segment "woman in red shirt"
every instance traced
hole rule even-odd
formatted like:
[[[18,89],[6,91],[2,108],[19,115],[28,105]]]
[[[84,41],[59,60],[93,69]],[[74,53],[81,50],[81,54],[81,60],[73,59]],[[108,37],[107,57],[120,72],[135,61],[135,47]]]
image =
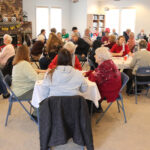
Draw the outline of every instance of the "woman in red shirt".
[[[150,51],[150,42],[148,42],[147,46],[147,50]]]
[[[97,85],[101,95],[101,100],[107,99],[107,102],[111,102],[115,101],[118,96],[121,86],[121,74],[119,70],[118,70],[116,66],[111,59],[111,55],[107,48],[105,47],[101,47],[96,50],[96,54],[95,57],[97,64],[98,62],[98,66],[94,71],[90,71],[84,74],[84,75],[88,77],[88,79],[94,82],[96,82]]]
[[[76,45],[75,45],[71,42],[67,42],[64,46],[64,48],[68,50],[68,52],[69,50],[72,55],[72,65],[73,65],[75,69],[77,69],[81,71],[82,69],[81,65],[78,58],[74,53],[75,53]],[[57,54],[55,57],[49,65],[49,67],[47,68],[51,69],[55,68],[57,64],[58,56]]]
[[[125,40],[124,36],[119,36],[117,44],[116,44],[111,48],[110,52],[111,52],[113,57],[120,57],[124,56],[128,54],[128,55],[132,56],[132,54],[127,44],[125,44]]]

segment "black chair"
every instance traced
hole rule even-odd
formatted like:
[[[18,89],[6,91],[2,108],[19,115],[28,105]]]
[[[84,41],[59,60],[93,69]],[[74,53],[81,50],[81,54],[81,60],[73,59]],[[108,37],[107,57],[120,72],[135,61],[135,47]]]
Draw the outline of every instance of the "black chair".
[[[122,86],[120,90],[118,98],[116,100],[118,108],[118,112],[120,112],[120,108],[121,108],[124,115],[124,120],[125,124],[127,121],[125,111],[123,100],[123,97],[121,93],[123,89],[127,83],[129,79],[129,78],[126,74],[122,72],[121,75],[122,82]],[[108,110],[113,103],[114,102],[110,102],[110,103],[105,110],[96,121],[96,124],[98,124],[98,123],[102,118],[104,115]],[[120,100],[121,104],[119,102]]]
[[[138,70],[136,71],[135,80],[135,102],[137,105],[137,94],[138,96],[137,87],[139,85],[147,85],[147,94],[146,94],[147,96],[150,86],[149,87],[150,81],[150,67],[142,67],[138,68]]]

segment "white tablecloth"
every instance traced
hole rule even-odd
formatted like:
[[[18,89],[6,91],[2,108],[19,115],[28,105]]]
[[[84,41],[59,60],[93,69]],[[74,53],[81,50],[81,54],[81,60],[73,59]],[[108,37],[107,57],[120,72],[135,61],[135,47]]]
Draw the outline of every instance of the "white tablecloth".
[[[88,90],[84,93],[80,93],[80,95],[84,97],[86,99],[90,100],[94,103],[97,108],[99,105],[98,101],[99,101],[101,97],[99,91],[95,82],[92,82],[90,81],[86,78],[88,85]],[[42,80],[40,80],[36,82],[34,89],[32,98],[32,102],[31,102],[34,107],[37,108],[39,107],[39,104],[42,100],[40,91],[41,91]]]
[[[115,63],[119,70],[120,69],[130,69],[130,64],[132,60],[132,57],[128,57],[127,60],[124,60],[124,57],[112,57],[113,62]]]

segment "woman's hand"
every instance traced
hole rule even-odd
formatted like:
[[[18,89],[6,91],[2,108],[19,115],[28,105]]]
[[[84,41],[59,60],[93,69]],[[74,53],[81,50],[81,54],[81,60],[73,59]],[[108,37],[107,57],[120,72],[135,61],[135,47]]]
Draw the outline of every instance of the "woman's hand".
[[[86,76],[86,72],[82,73],[83,76],[85,77]]]
[[[123,56],[123,52],[122,50],[119,54],[118,52],[118,56]]]

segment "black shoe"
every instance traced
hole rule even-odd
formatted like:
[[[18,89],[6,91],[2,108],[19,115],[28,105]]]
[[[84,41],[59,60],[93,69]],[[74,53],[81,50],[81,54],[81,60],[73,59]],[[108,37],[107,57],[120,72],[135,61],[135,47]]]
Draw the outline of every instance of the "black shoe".
[[[3,94],[3,98],[5,99],[9,97],[10,95],[8,92],[7,94]]]
[[[38,121],[37,116],[34,116],[32,113],[31,117],[32,115],[33,119],[31,118],[32,121],[34,119],[37,123]]]

